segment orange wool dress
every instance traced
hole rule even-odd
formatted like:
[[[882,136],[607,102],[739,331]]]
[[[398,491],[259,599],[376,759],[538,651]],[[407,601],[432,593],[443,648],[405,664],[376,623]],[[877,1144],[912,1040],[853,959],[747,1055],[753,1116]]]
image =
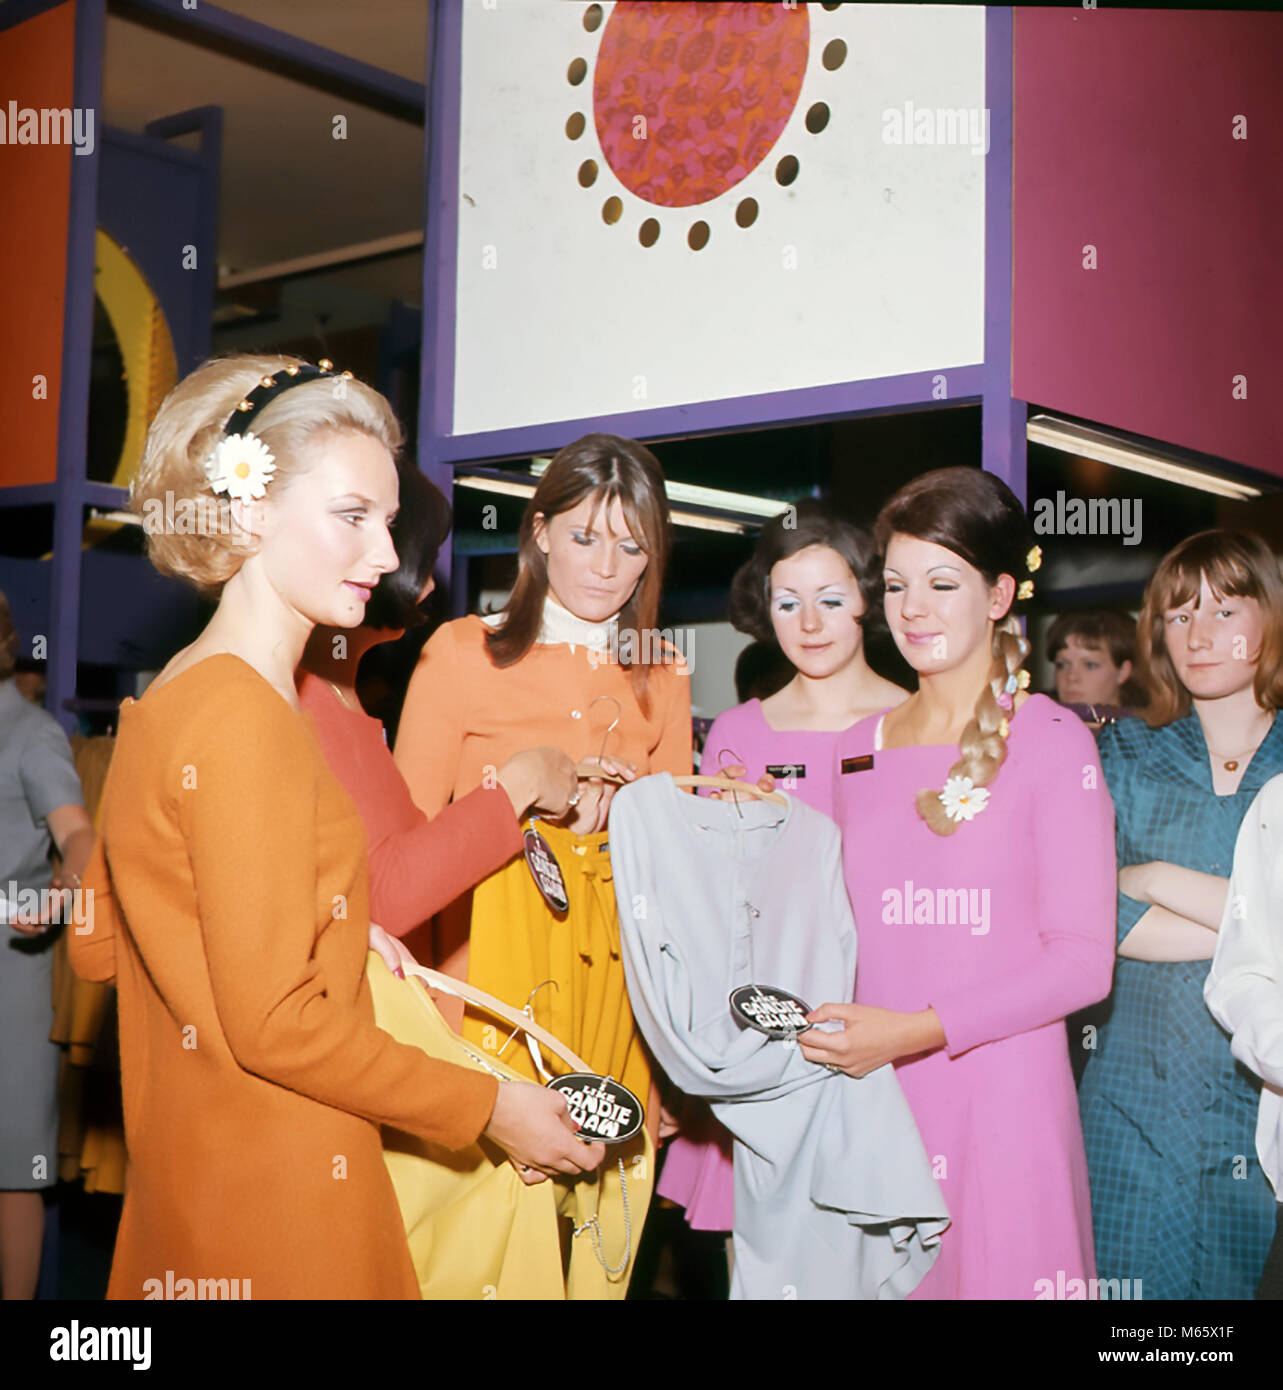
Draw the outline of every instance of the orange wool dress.
[[[474,615],[443,624],[425,645],[407,690],[393,756],[418,807],[430,818],[492,777],[499,766],[519,751],[542,745],[559,747],[575,760],[596,756],[616,715],[620,719],[603,751],[635,764],[639,775],[662,771],[684,776],[692,771],[690,679],[681,660],[651,668],[648,711],[641,710],[627,669],[584,646],[558,642],[536,643],[518,663],[499,669],[490,660],[484,643],[489,624]],[[474,915],[467,894],[438,917],[431,953],[437,967],[522,1007],[527,991],[511,997],[519,981],[478,975],[469,965],[469,937],[504,935],[504,923]],[[605,835],[573,837],[591,859]],[[546,825],[541,832],[559,842],[570,833]]]
[[[110,1298],[136,1299],[166,1285],[166,1279],[251,1279],[252,1298],[419,1298],[419,1290],[383,1151],[379,1125],[390,1125],[454,1149],[472,1144],[488,1122],[497,1086],[495,1078],[435,1060],[378,1029],[365,973],[369,919],[365,832],[350,799],[326,766],[312,725],[248,664],[228,653],[207,658],[125,708],[101,809],[101,835],[84,884],[93,890],[91,930],[69,937],[72,962],[81,977],[118,984],[125,1128],[131,1166],[109,1286]]]

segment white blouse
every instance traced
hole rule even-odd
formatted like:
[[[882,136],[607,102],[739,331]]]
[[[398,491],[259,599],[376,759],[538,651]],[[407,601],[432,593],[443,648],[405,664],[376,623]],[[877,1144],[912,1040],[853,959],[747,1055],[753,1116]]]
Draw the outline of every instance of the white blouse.
[[[1283,774],[1266,782],[1246,813],[1237,838],[1231,879],[1212,966],[1204,987],[1205,1000],[1212,1015],[1232,1034],[1231,1053],[1263,1080],[1256,1137],[1258,1157],[1278,1199],[1283,1201]]]
[[[542,645],[568,645],[572,652],[579,646],[595,652],[605,652],[617,641],[618,613],[600,623],[582,619],[565,608],[549,594],[545,598],[537,644]],[[505,612],[483,616],[482,621],[495,628],[505,618]]]

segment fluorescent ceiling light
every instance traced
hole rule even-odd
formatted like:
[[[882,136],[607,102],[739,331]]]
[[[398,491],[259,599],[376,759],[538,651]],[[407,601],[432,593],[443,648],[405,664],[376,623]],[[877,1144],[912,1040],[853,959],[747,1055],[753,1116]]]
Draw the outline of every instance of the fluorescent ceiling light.
[[[535,485],[508,479],[455,474],[454,486],[518,497],[528,498],[534,494]],[[670,513],[674,525],[732,534],[746,534],[748,527],[746,523],[723,517],[709,516],[675,510]]]
[[[1252,485],[1224,478],[1138,447],[1109,433],[1045,415],[1036,415],[1027,422],[1027,439],[1062,451],[1220,496],[1237,500],[1261,496],[1263,490]]]
[[[784,513],[792,504],[788,502],[666,480],[665,489],[671,503],[714,508],[762,518],[770,518]],[[546,457],[532,460],[531,470],[532,476],[541,477],[551,462]]]

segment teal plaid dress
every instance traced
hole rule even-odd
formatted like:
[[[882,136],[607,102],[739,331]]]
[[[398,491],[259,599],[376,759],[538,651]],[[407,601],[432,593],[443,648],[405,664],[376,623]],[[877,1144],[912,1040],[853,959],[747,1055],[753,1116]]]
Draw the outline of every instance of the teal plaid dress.
[[[1144,1299],[1252,1299],[1273,1236],[1277,1201],[1254,1155],[1260,1081],[1233,1059],[1227,1037],[1204,1006],[1203,987],[1211,961],[1145,962],[1117,958],[1114,989],[1080,1088],[1099,1279],[1141,1279]],[[1252,758],[1235,793],[1221,798],[1213,792],[1208,752],[1198,717],[1192,714],[1157,730],[1137,719],[1122,721],[1100,731],[1101,763],[1116,809],[1118,867],[1162,860],[1229,879],[1240,822],[1263,783],[1283,770],[1283,718],[1278,718]],[[1149,906],[1119,893],[1117,935],[1120,943]]]

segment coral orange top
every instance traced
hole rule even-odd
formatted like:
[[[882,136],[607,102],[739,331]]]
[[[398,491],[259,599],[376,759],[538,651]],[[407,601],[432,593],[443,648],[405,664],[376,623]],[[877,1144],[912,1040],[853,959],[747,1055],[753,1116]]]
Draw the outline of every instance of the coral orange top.
[[[300,704],[312,716],[326,760],[357,806],[367,833],[371,918],[393,936],[403,936],[522,850],[522,831],[506,792],[500,786],[479,786],[429,821],[417,807],[385,743],[382,723],[361,711],[345,706],[326,681],[308,672],[298,681]]]
[[[353,804],[327,767],[312,727],[251,666],[229,653],[207,658],[125,708],[101,809],[101,834],[84,883],[93,890],[91,931],[68,936],[73,964],[82,978],[117,981],[125,1126],[131,1164],[108,1296],[135,1299],[178,1279],[251,1279],[254,1299],[420,1297],[398,1206],[382,1156],[381,1123],[456,1149],[474,1142],[488,1122],[498,1084],[493,1078],[429,1058],[377,1028],[364,972],[369,924],[365,833]]]
[[[649,673],[649,714],[640,709],[627,668],[583,646],[572,647],[564,643],[535,644],[521,661],[503,669],[492,664],[485,647],[486,622],[474,615],[443,624],[424,647],[406,694],[394,755],[417,805],[429,816],[483,783],[488,769],[495,769],[518,751],[540,745],[558,746],[576,760],[598,755],[606,732],[619,713],[621,720],[607,742],[605,752],[636,764],[639,776],[663,770],[682,776],[692,772],[690,682],[683,662],[655,665]]]

